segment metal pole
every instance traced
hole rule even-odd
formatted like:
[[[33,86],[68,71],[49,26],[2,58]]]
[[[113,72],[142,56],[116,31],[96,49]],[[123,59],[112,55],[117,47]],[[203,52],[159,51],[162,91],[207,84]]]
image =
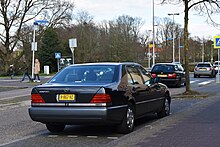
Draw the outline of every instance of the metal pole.
[[[74,48],[70,49],[72,50],[72,59],[73,65],[75,63],[74,60]]]
[[[180,62],[180,36],[179,38],[179,64]]]
[[[213,63],[213,47],[212,49],[213,44],[211,44],[211,63]]]
[[[204,62],[204,42],[203,42],[203,44],[202,44],[202,62]],[[203,40],[204,41],[204,40]]]
[[[173,15],[173,62],[175,62],[175,42],[174,41],[175,35],[174,30],[175,32],[174,27],[174,13]]]
[[[148,68],[152,67],[150,65],[150,59],[151,61],[150,57],[151,59],[150,54],[150,45],[148,45]]]
[[[57,65],[58,71],[59,73],[59,67],[60,69],[59,64],[59,58],[57,58]]]
[[[155,38],[154,29],[154,0],[153,1],[153,40],[152,38],[153,42],[153,52],[152,50],[153,54],[152,52],[153,60],[152,67],[155,63],[155,43],[154,42]]]
[[[175,27],[174,22],[174,15],[179,15],[179,13],[174,13],[170,14],[167,15],[173,15],[173,62],[175,62],[175,41],[174,43],[175,35],[175,30],[174,25]]]
[[[218,70],[217,79],[217,83],[219,83],[219,47],[218,49]]]
[[[34,77],[34,66],[35,52],[35,46],[36,48],[35,43],[35,26],[34,24],[33,38],[33,45],[34,43],[32,50],[33,50],[32,59],[32,80]]]

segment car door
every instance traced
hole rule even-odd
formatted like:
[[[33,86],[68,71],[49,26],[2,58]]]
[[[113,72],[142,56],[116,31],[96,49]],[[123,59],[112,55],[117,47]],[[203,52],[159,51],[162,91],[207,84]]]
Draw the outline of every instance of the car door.
[[[150,74],[142,67],[140,65],[139,69],[143,78],[145,82],[145,85],[149,86],[148,87],[148,92],[149,90],[148,97],[145,99],[147,99],[146,108],[147,108],[147,112],[151,112],[156,110],[161,107],[161,106],[163,103],[163,99],[164,95],[161,87],[161,84],[159,84],[156,78],[152,78]]]
[[[148,99],[150,99],[150,90],[148,86],[144,84],[144,82],[143,77],[142,77],[140,72],[137,67],[138,66],[132,65],[127,65],[126,68],[127,73],[128,87],[131,89],[132,95],[136,102],[136,115],[137,117],[142,115],[146,113],[147,111],[146,104],[147,106]]]

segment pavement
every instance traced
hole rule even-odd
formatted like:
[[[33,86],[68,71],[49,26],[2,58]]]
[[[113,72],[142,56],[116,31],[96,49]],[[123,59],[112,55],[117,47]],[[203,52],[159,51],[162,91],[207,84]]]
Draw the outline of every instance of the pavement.
[[[50,79],[51,76],[41,76],[41,82],[30,82],[30,81],[26,79],[22,82],[21,81],[22,77],[17,76],[12,79],[9,78],[11,77],[0,77],[0,100],[8,99],[12,99],[18,97],[20,97],[29,96],[33,87],[41,84],[46,82],[46,81]]]

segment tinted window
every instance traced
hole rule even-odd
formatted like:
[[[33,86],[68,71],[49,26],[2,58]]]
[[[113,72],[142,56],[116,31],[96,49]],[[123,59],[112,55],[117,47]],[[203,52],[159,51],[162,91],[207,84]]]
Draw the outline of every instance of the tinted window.
[[[198,64],[197,67],[211,67],[211,65],[209,64]]]
[[[143,80],[140,73],[138,69],[133,66],[127,66],[126,69],[127,69],[128,77],[128,83],[131,84],[144,84]]]
[[[89,66],[85,65],[87,66],[71,66],[66,68],[59,73],[53,78],[50,81],[50,83],[71,83],[75,84],[80,83],[107,83],[114,82],[115,80],[116,66],[110,65],[93,65]]]
[[[151,78],[151,77],[147,71],[142,67],[139,68],[140,70],[145,83],[149,83]]]
[[[154,72],[158,71],[171,72],[175,71],[175,69],[174,65],[155,65],[152,70]],[[176,68],[178,68],[177,65]]]

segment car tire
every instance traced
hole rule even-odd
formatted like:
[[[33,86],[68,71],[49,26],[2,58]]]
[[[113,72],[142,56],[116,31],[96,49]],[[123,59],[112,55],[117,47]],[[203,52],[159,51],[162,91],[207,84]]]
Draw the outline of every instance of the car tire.
[[[132,132],[134,130],[135,114],[135,110],[133,105],[132,105],[129,101],[128,106],[126,110],[126,114],[125,112],[122,122],[121,123],[117,128],[117,130],[119,133],[126,134]]]
[[[62,132],[64,130],[65,126],[65,125],[51,124],[46,124],[47,129],[51,132],[54,133]]]
[[[197,75],[194,74],[194,78],[197,78]]]
[[[168,95],[166,93],[165,97],[161,111],[157,112],[157,114],[158,118],[162,118],[169,115],[170,113],[170,100]]]

